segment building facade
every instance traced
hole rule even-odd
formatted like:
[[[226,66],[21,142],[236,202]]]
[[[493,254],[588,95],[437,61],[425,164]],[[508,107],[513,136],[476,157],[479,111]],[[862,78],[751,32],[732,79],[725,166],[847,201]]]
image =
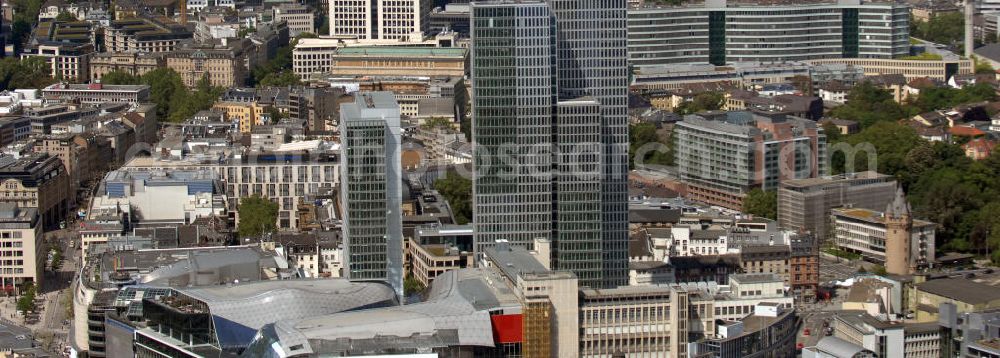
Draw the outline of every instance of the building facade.
[[[328,8],[330,9],[330,37],[348,37],[363,40],[384,40],[421,41],[429,28],[429,16],[431,4],[431,0],[330,0]]]
[[[933,265],[935,254],[935,224],[902,216],[892,217],[890,212],[885,213],[864,209],[834,209],[832,213],[835,235],[834,246],[842,250],[860,254],[864,259],[886,265],[888,271],[891,264],[895,272],[909,272],[914,269]],[[887,252],[890,248],[894,254],[889,255],[893,260],[897,257],[901,262],[887,262]]]
[[[224,40],[196,43],[187,42],[180,44],[173,50],[165,55],[166,59],[166,66],[177,72],[181,77],[185,85],[191,88],[195,87],[202,78],[208,78],[210,85],[227,88],[241,86],[245,84],[257,58],[254,54],[254,44],[248,39],[239,39],[230,41]]]
[[[16,159],[9,157],[0,157],[0,185],[2,185],[2,197],[0,203],[14,203],[21,208],[37,208],[43,226],[47,228],[58,227],[59,223],[68,214],[70,201],[73,197],[69,191],[69,178],[65,168],[59,158],[43,153],[39,153]]]
[[[105,85],[100,83],[86,84],[75,84],[57,83],[47,87],[42,90],[43,97],[48,100],[75,103],[88,106],[96,106],[107,102],[126,103],[136,105],[142,102],[148,102],[150,97],[150,86],[146,85]]]
[[[394,288],[398,296],[402,296],[403,268],[402,216],[401,211],[401,162],[399,108],[391,93],[385,92],[366,92],[355,96],[355,102],[341,105],[340,133],[342,137],[341,156],[341,206],[343,211],[345,254],[345,276],[354,281],[378,280],[387,282]]]
[[[143,52],[127,53],[115,53],[105,52],[103,53],[96,53],[92,55],[89,61],[89,70],[90,80],[95,83],[99,82],[103,76],[113,71],[125,73],[135,76],[141,76],[151,71],[166,66],[162,53],[147,53]]]
[[[0,203],[0,251],[3,255],[0,259],[0,289],[7,293],[23,293],[24,284],[30,284],[40,287],[42,283],[46,256],[44,248],[41,219],[36,208],[21,208],[15,203]]]
[[[89,61],[94,52],[94,48],[92,44],[88,43],[78,44],[70,43],[48,42],[43,42],[25,49],[21,55],[21,59],[26,59],[35,57],[42,58],[51,70],[49,75],[53,78],[76,82],[88,79]]]
[[[867,172],[841,174],[837,176],[789,180],[783,181],[778,189],[778,222],[780,226],[791,230],[812,232],[821,241],[825,241],[829,236],[830,211],[834,208],[846,206],[876,210],[881,210],[891,201],[895,193],[896,183],[892,176],[867,171]]]
[[[634,66],[664,65],[680,63],[709,63],[717,65],[740,62],[772,62],[795,61],[830,58],[862,58],[889,59],[909,55],[909,7],[902,4],[865,2],[841,0],[835,3],[793,5],[787,4],[729,4],[723,0],[685,6],[664,6],[655,4],[629,9],[629,62]]]
[[[680,177],[688,184],[688,194],[691,199],[740,211],[743,199],[751,189],[775,190],[783,180],[813,178],[825,171],[826,136],[813,121],[783,115],[768,117],[747,112],[723,112],[719,113],[686,116],[674,129],[675,143],[675,156]]]
[[[182,25],[166,20],[162,17],[158,18],[148,17],[131,17],[124,19],[112,21],[110,25],[105,30],[105,47],[107,52],[116,53],[134,53],[138,52],[151,53],[172,52],[179,41],[192,38],[193,34]]]
[[[353,47],[342,47],[335,51],[331,58],[331,64],[327,71],[336,76],[410,76],[417,74],[424,76],[464,76],[467,50],[462,48],[377,46],[357,46]]]
[[[473,189],[477,252],[503,238],[515,245],[530,246],[536,238],[551,240],[554,248],[553,268],[575,272],[581,286],[604,287],[628,283],[627,250],[627,105],[626,10],[624,1],[560,0],[548,2],[500,3],[472,4],[472,52],[474,172]],[[490,162],[492,156],[509,155],[510,159],[502,163]],[[558,144],[557,153],[552,153],[552,144]],[[555,28],[574,29],[556,33]]]
[[[308,33],[315,34],[314,12],[310,7],[299,4],[284,3],[273,8],[274,14],[274,21],[286,21],[290,37],[294,37],[304,33]]]

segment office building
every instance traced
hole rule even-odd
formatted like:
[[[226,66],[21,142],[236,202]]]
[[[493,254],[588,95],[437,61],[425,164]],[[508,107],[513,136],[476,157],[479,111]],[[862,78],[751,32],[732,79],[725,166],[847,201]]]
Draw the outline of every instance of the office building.
[[[0,157],[0,182],[2,186],[0,203],[15,203],[20,208],[36,208],[40,216],[44,227],[49,228],[57,227],[69,212],[69,206],[73,196],[69,191],[69,178],[65,168],[59,158],[45,153],[38,153],[16,159],[9,156]]]
[[[305,33],[315,34],[314,10],[305,5],[290,3],[283,3],[273,8],[274,16],[273,18],[275,22],[286,21],[290,37],[294,37],[300,34]]]
[[[831,209],[841,207],[849,207],[876,210],[881,210],[894,198],[897,183],[892,176],[868,171],[805,179],[784,180],[778,189],[778,222],[780,226],[791,230],[812,232],[822,243],[830,236],[829,226]]]
[[[165,62],[162,53],[130,52],[131,53],[116,53],[105,52],[93,54],[89,60],[89,72],[91,83],[98,83],[103,76],[113,71],[121,72],[136,76],[141,76],[149,72],[159,68],[165,67]]]
[[[342,47],[336,50],[331,57],[330,67],[324,70],[335,76],[450,76],[461,77],[465,75],[466,56],[467,50],[463,48],[378,46],[377,46],[356,46],[352,47]]]
[[[688,185],[688,195],[691,199],[736,210],[741,210],[743,198],[751,189],[775,190],[783,180],[813,178],[824,172],[824,165],[826,153],[826,136],[815,122],[797,117],[778,115],[770,117],[744,112],[713,112],[687,116],[675,126],[675,156],[681,179]]]
[[[881,320],[863,311],[841,311],[833,316],[830,327],[833,331],[833,336],[875,353],[880,357],[897,357],[929,358],[942,357],[940,343],[941,339],[940,334],[941,329],[937,322],[915,323],[908,323],[894,322]]]
[[[472,54],[474,171],[474,217],[477,253],[501,239],[509,240],[512,245],[528,247],[538,238],[551,240],[553,247],[553,268],[577,274],[581,286],[611,287],[628,283],[627,250],[627,109],[626,6],[624,1],[549,1],[476,3],[472,5]],[[555,28],[575,30],[555,33]],[[498,163],[499,156],[508,156]]]
[[[39,287],[42,282],[46,256],[45,245],[43,244],[42,223],[37,208],[21,208],[15,203],[3,201],[0,205],[0,252],[4,253],[0,261],[0,289],[9,294],[13,293],[21,294],[25,284],[33,284]]]
[[[57,83],[47,87],[42,90],[43,97],[47,100],[52,101],[60,101],[70,103],[77,103],[88,106],[96,106],[104,103],[111,102],[125,103],[136,105],[142,102],[148,102],[150,97],[150,86],[146,85],[105,85],[100,83],[86,84],[77,84]]]
[[[179,41],[193,38],[193,33],[181,25],[163,17],[141,17],[133,17],[112,21],[105,31],[105,48],[107,52],[116,53],[134,53],[138,52],[151,53],[172,52]]]
[[[344,37],[365,40],[394,40],[406,42],[420,42],[428,31],[431,0],[329,0],[330,20],[330,37]]]
[[[859,254],[866,260],[884,265],[889,273],[903,275],[911,274],[917,269],[933,266],[935,255],[935,224],[925,221],[912,219],[908,210],[893,209],[894,204],[889,204],[890,210],[881,212],[865,209],[836,209],[832,210],[834,237],[834,246],[842,250]]]
[[[48,74],[53,78],[60,78],[69,81],[83,81],[88,79],[89,61],[94,52],[93,44],[87,43],[72,43],[52,42],[46,41],[25,48],[21,54],[21,59],[26,59],[34,57],[42,58],[46,64],[51,70]]]
[[[402,215],[400,124],[399,106],[390,92],[364,92],[355,96],[355,102],[341,105],[340,131],[341,135],[341,206],[343,213],[345,253],[345,276],[353,281],[376,280],[385,281],[393,287],[398,295],[402,297],[403,265]]]
[[[741,62],[781,62],[833,58],[889,59],[909,55],[909,8],[906,4],[865,2],[854,0],[840,0],[835,3],[781,4],[731,4],[724,0],[717,0],[683,6],[652,4],[630,9],[628,15],[630,63],[636,67],[685,63],[709,63],[717,65]]]
[[[172,69],[178,73],[187,87],[192,88],[203,78],[209,78],[210,85],[227,88],[240,86],[244,85],[250,74],[250,69],[257,64],[256,47],[251,40],[245,39],[223,40],[212,40],[200,43],[190,42],[178,43],[170,52],[165,55],[167,67]]]
[[[903,74],[908,82],[920,78],[928,78],[945,82],[956,75],[967,74],[972,74],[974,69],[973,60],[953,55],[944,57],[940,60],[917,60],[882,58],[851,58],[817,59],[807,61],[811,64],[816,65],[842,64],[864,68],[864,76]]]

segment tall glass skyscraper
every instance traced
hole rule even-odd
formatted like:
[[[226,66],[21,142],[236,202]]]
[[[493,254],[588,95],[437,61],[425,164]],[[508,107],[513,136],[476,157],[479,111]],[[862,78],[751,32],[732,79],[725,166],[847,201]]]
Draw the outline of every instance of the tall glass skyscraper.
[[[355,95],[355,102],[342,104],[340,113],[341,155],[341,198],[345,252],[345,277],[355,281],[385,281],[393,287],[399,297],[403,297],[403,243],[402,238],[400,116],[399,106],[392,92],[362,92]]]
[[[626,0],[549,0],[545,1],[493,1],[472,3],[472,52],[474,168],[474,220],[477,252],[499,240],[529,247],[538,238],[552,240],[552,262],[555,269],[575,272],[584,286],[610,287],[627,284],[627,100],[628,72],[626,45]]]

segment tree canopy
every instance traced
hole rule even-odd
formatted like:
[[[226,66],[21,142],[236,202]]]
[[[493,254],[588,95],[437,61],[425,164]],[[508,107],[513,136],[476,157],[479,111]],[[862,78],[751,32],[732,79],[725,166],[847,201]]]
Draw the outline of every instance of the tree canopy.
[[[630,166],[634,167],[639,150],[645,151],[640,162],[644,164],[667,165],[674,165],[674,160],[672,148],[669,140],[661,140],[661,139],[654,124],[648,123],[642,123],[638,124],[630,125],[629,132],[629,158]],[[643,147],[650,143],[658,143],[663,145],[657,147],[661,150],[649,150]]]
[[[280,87],[300,84],[300,78],[292,70],[292,53],[299,40],[303,38],[314,38],[318,36],[310,33],[301,33],[292,40],[288,45],[278,48],[274,57],[266,63],[259,64],[251,70],[251,82],[260,86],[275,86]]]
[[[249,197],[244,197],[240,200],[239,211],[239,220],[238,231],[239,237],[254,237],[273,232],[277,230],[276,224],[279,208],[278,204],[268,199],[258,196],[251,196]]]
[[[950,12],[937,14],[928,21],[915,21],[911,20],[910,24],[911,28],[910,32],[913,37],[941,44],[949,45],[957,43],[962,40],[964,32],[964,18],[962,12]]]
[[[751,190],[744,199],[742,205],[742,211],[755,216],[764,217],[773,220],[777,218],[777,196],[776,191],[765,191],[756,187],[755,189]]]
[[[910,114],[903,106],[896,102],[890,93],[865,80],[854,86],[847,96],[847,103],[831,110],[827,116],[831,117],[855,121],[863,127],[867,127],[881,121],[894,121],[906,117]]]
[[[186,88],[180,75],[170,68],[161,68],[149,72],[142,76],[136,76],[123,72],[113,71],[101,77],[101,82],[107,84],[146,84],[150,86],[150,93],[151,101],[157,105],[157,113],[159,117],[171,122],[179,123],[185,121],[199,111],[209,109],[224,91],[222,87],[212,86],[207,76],[202,77],[198,82],[193,91]]]
[[[51,69],[44,59],[39,57],[31,57],[20,60],[14,57],[8,57],[0,60],[0,89],[7,90],[11,90],[21,88],[43,88],[56,82],[50,75]]]
[[[434,188],[448,201],[455,218],[456,224],[463,225],[469,223],[472,217],[472,205],[471,201],[472,191],[472,184],[470,180],[453,171],[449,171],[444,178],[437,179],[434,183]]]
[[[697,95],[690,101],[682,102],[674,111],[675,113],[682,114],[691,114],[700,112],[720,109],[724,102],[725,98],[723,94],[718,92],[705,92]]]

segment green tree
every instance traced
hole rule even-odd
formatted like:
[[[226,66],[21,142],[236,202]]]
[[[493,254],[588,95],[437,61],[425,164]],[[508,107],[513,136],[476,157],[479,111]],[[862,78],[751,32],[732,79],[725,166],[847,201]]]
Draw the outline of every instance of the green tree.
[[[721,108],[724,102],[725,98],[723,94],[718,92],[705,92],[697,95],[690,101],[681,103],[675,110],[676,113],[683,114],[689,114],[713,110],[717,110]]]
[[[988,61],[979,59],[974,57],[975,61],[975,74],[995,74],[996,70],[993,67]]]
[[[666,165],[674,165],[674,160],[673,153],[670,141],[661,139],[654,124],[648,123],[640,123],[629,126],[629,157],[630,167],[634,167],[638,155],[640,150],[645,151],[641,162],[645,164]],[[653,150],[648,150],[651,148],[643,148],[650,143],[662,144]]]
[[[777,219],[777,198],[776,191],[766,191],[756,188],[749,192],[745,198],[744,198],[742,206],[743,212],[757,216],[772,219]]]
[[[857,121],[863,129],[878,122],[889,121],[895,121],[907,117],[908,113],[900,104],[895,101],[889,92],[866,81],[854,86],[847,97],[847,103],[832,109],[829,113],[829,117]]]
[[[56,21],[65,22],[73,22],[78,21],[77,17],[69,12],[63,11],[57,15],[56,20]]]
[[[258,196],[251,196],[249,197],[243,197],[240,201],[238,212],[239,218],[238,233],[240,237],[254,237],[273,232],[277,230],[276,223],[279,208],[278,204],[268,199]]]
[[[270,60],[262,64],[259,64],[251,70],[251,80],[252,84],[258,84],[264,86],[281,86],[296,85],[300,83],[300,79],[291,71],[292,65],[292,53],[299,40],[305,38],[314,38],[318,36],[310,33],[301,33],[290,41],[288,45],[278,48],[274,57]]]
[[[16,305],[16,309],[25,315],[30,311],[34,311],[36,307],[34,302],[36,294],[36,289],[34,285],[29,283],[22,289],[22,293],[21,297],[17,300]]]
[[[280,111],[277,107],[273,106],[269,106],[267,110],[272,123],[276,124],[282,119],[286,117],[285,114]]]
[[[911,148],[925,141],[911,127],[894,122],[878,122],[856,134],[848,136],[840,141],[858,149],[870,143],[877,155],[877,168],[868,168],[868,156],[863,152],[855,154],[854,171],[876,170],[884,174],[896,175],[907,169],[905,165],[905,159]],[[832,172],[842,174],[845,170],[845,157],[843,152],[836,150],[836,143],[830,146],[832,153]],[[870,156],[874,153],[866,153]]]
[[[964,23],[964,18],[962,12],[953,12],[949,13],[938,14],[927,21],[911,21],[911,35],[917,38],[937,43],[949,45],[958,43],[963,39]]]
[[[471,203],[472,185],[471,180],[465,178],[453,171],[449,171],[444,178],[437,179],[434,183],[434,187],[447,201],[453,213],[457,225],[463,225],[469,223],[472,217],[472,208]]]

